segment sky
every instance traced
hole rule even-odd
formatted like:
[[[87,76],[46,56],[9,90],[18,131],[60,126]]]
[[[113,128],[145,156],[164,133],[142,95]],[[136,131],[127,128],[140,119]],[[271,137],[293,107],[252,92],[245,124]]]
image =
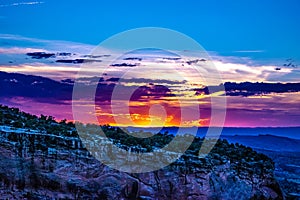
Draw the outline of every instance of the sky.
[[[0,24],[2,33],[15,34],[33,38],[72,41],[96,45],[112,35],[130,29],[140,27],[160,27],[169,28],[184,33],[195,39],[208,51],[215,51],[222,55],[252,56],[258,59],[280,59],[293,58],[299,60],[300,44],[300,28],[299,24],[300,18],[299,12],[300,4],[298,0],[278,1],[259,0],[245,1],[219,1],[215,0],[209,1],[163,1],[155,0],[147,2],[135,1],[89,1],[85,2],[79,1],[60,1],[56,0],[46,1],[22,1],[0,0]]]
[[[174,30],[182,33],[195,40],[207,51],[208,55],[205,62],[198,62],[205,71],[212,62],[222,77],[222,82],[256,82],[281,83],[299,82],[300,71],[298,67],[300,59],[300,16],[299,12],[300,4],[298,0],[280,1],[216,1],[160,1],[156,0],[147,2],[135,1],[66,1],[50,0],[38,1],[22,0],[0,0],[0,71],[37,75],[60,81],[64,79],[70,79],[74,80],[81,67],[78,63],[71,63],[87,57],[98,44],[117,33],[131,29],[145,27],[160,27]],[[126,60],[126,64],[131,63],[136,66],[121,66],[125,57],[120,58],[115,62],[116,66],[110,66],[105,77],[105,89],[109,84],[118,85],[125,91],[124,86],[129,90],[134,85],[140,87],[131,99],[129,112],[123,101],[117,98],[116,113],[112,113],[111,106],[101,101],[96,109],[97,118],[104,123],[116,124],[116,117],[122,125],[133,125],[129,120],[140,126],[160,124],[160,121],[166,120],[168,126],[179,125],[178,100],[183,99],[185,108],[194,113],[194,103],[202,105],[202,119],[197,118],[197,114],[190,114],[184,121],[184,126],[208,126],[210,121],[210,101],[208,97],[190,92],[198,89],[203,82],[195,74],[188,63],[201,58],[191,54],[178,60],[172,60],[170,54],[161,54],[150,52],[151,56],[145,53],[126,55],[132,58],[142,58],[142,60]],[[227,109],[225,126],[300,126],[299,97],[299,92],[279,94],[251,95],[246,97],[232,96],[227,97]],[[60,119],[64,118],[73,119],[70,101],[66,100],[60,104],[56,104],[31,98],[27,99],[21,96],[15,96],[10,98],[1,98],[0,103],[22,107],[26,111],[36,114],[50,114]],[[171,68],[183,73],[188,83],[179,83],[175,74],[172,78],[166,69]],[[38,59],[25,54],[33,52],[42,52],[55,53],[53,57]],[[160,86],[163,80],[164,85],[178,95],[178,99],[173,99],[166,88],[160,87],[165,93],[158,92],[155,83]],[[132,71],[118,83],[110,82],[110,78],[120,78],[124,71]],[[111,56],[117,53],[111,49],[100,49],[105,53]],[[222,94],[215,94],[216,98],[222,99]],[[151,106],[160,104],[166,108],[162,113],[163,107]],[[72,55],[58,55],[63,52],[68,52]],[[95,122],[89,116],[84,120]],[[145,96],[151,99],[145,104]],[[181,88],[189,88],[188,93]],[[140,68],[136,73],[133,68]],[[103,64],[104,57],[99,58]],[[9,81],[20,81],[15,78]]]

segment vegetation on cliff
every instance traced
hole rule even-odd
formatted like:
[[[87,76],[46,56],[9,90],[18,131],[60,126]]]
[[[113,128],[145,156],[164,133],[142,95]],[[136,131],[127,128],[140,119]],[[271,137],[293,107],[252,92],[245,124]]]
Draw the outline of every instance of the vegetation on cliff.
[[[81,142],[77,134],[74,123],[63,120],[58,122],[52,117],[43,115],[39,117],[23,112],[16,108],[10,108],[6,106],[0,106],[0,133],[1,147],[0,176],[0,195],[9,198],[39,198],[43,196],[51,198],[89,198],[112,199],[118,198],[131,199],[180,199],[184,198],[195,199],[203,198],[226,199],[282,199],[282,194],[278,184],[273,176],[274,164],[272,160],[263,154],[257,153],[250,148],[239,144],[231,144],[224,140],[219,140],[207,157],[199,158],[198,153],[204,139],[196,137],[185,154],[172,164],[158,171],[139,174],[131,174],[113,170],[94,159]],[[152,134],[150,138],[138,139],[128,135],[118,128],[107,125],[101,128],[109,138],[117,145],[128,150],[150,152],[157,148],[161,148],[170,142],[174,136],[167,133]],[[96,125],[89,124],[85,126],[87,130],[95,129]]]

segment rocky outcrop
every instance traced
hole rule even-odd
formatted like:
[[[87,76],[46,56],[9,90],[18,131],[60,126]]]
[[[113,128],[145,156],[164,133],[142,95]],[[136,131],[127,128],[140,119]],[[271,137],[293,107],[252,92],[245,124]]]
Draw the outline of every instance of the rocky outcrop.
[[[282,193],[273,175],[274,163],[267,157],[254,151],[250,148],[237,144],[233,145],[224,140],[218,142],[209,155],[204,158],[198,158],[196,147],[201,145],[202,139],[196,138],[190,149],[174,163],[162,169],[153,172],[134,174],[122,172],[107,167],[90,155],[74,132],[72,125],[65,122],[58,123],[44,116],[40,118],[33,118],[37,121],[32,123],[37,128],[31,129],[22,127],[6,126],[2,123],[0,127],[0,195],[3,199],[85,199],[283,199]],[[53,134],[39,126],[38,123],[44,123],[44,127],[51,123],[55,128]],[[10,111],[19,114],[14,116],[20,118],[26,116],[18,111]],[[110,131],[118,132],[114,127],[109,127]],[[57,134],[58,129],[65,134]],[[159,137],[168,137],[166,134]],[[119,139],[118,143],[123,142]]]

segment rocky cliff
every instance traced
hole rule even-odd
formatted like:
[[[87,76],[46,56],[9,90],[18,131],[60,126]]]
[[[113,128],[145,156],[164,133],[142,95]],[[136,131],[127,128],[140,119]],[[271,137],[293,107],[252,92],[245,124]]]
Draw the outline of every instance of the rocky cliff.
[[[250,148],[237,144],[230,144],[225,140],[219,140],[209,155],[204,158],[198,158],[197,151],[203,140],[200,138],[196,138],[190,148],[174,163],[160,170],[146,173],[132,174],[118,171],[107,167],[90,155],[81,142],[77,134],[73,123],[69,123],[65,121],[57,122],[51,117],[42,116],[38,117],[22,112],[17,109],[0,106],[0,199],[103,199],[284,199],[281,190],[273,175],[274,165],[271,159],[262,154],[257,153]],[[107,131],[112,140],[123,147],[134,145],[120,133],[119,129],[112,127],[106,126],[102,128]],[[173,138],[167,134],[159,134],[151,139],[154,144],[139,142],[139,148],[151,151],[154,146],[159,147]]]

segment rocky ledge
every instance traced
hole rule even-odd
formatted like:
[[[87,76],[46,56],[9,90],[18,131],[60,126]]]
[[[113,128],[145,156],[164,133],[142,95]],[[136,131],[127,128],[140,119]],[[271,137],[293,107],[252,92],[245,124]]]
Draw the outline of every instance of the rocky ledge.
[[[135,174],[122,172],[112,169],[95,159],[84,147],[77,134],[74,124],[65,121],[57,122],[51,117],[43,116],[39,117],[22,112],[17,109],[0,105],[0,196],[4,199],[240,199],[283,199],[283,195],[279,186],[273,175],[274,165],[273,161],[266,156],[258,153],[247,147],[237,144],[230,144],[225,140],[219,140],[207,157],[200,158],[197,153],[204,140],[196,137],[188,150],[176,162],[162,169],[152,172]],[[151,151],[164,145],[174,137],[166,133],[153,136],[148,140],[136,144],[130,140],[117,128],[104,125],[103,129],[115,144],[126,149]]]

